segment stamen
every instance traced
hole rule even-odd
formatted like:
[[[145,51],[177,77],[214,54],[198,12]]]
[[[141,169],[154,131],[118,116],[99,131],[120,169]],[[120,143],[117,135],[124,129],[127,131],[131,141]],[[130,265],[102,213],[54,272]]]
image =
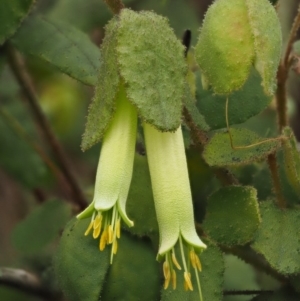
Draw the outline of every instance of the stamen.
[[[104,250],[107,243],[108,234],[107,231],[107,227],[103,232],[100,239],[99,247],[100,251]]]
[[[115,255],[117,252],[118,247],[118,243],[117,240],[114,240],[112,248],[113,248],[113,254]]]
[[[89,235],[90,232],[93,227],[94,222],[92,219],[87,229],[84,234],[85,236]]]
[[[102,219],[102,215],[99,213],[98,213],[94,221],[94,226],[93,224],[94,229],[98,228],[100,226]]]
[[[99,237],[101,229],[100,230],[100,226],[96,228],[94,228],[93,233],[93,238],[96,239]]]
[[[184,290],[187,291],[189,290],[187,283],[184,281]]]
[[[175,291],[176,288],[176,273],[174,269],[172,271],[172,286]]]
[[[175,252],[173,248],[172,253],[172,261],[177,268],[177,269],[181,270],[181,267],[178,262],[176,258]]]
[[[202,291],[201,288],[200,281],[198,273],[196,269],[194,269],[196,276],[198,291],[199,291],[200,301],[203,301]]]
[[[111,244],[113,241],[113,230],[111,225],[109,225],[107,229],[108,235],[108,244]]]
[[[198,271],[201,272],[202,271],[202,267],[201,262],[198,256],[195,254],[196,264]]]
[[[117,238],[120,238],[121,226],[121,221],[119,217],[116,223],[116,234]]]
[[[166,279],[170,277],[170,269],[169,264],[167,260],[167,257],[166,260],[163,264],[163,270],[164,278]]]
[[[192,250],[191,248],[190,252],[189,256],[190,254],[190,260],[193,267],[195,269],[197,268],[196,263],[196,255],[193,248]]]
[[[184,272],[184,276],[185,282],[186,283],[189,290],[193,291],[193,288],[191,280],[191,274],[187,272]]]

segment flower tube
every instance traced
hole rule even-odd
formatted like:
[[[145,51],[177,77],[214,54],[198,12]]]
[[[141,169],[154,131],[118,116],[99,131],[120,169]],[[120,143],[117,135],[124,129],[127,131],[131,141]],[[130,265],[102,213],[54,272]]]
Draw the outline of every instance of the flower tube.
[[[113,256],[117,251],[117,240],[120,236],[120,228],[121,218],[129,227],[133,226],[133,222],[128,218],[125,208],[132,176],[135,148],[137,125],[137,112],[133,105],[128,101],[124,87],[121,85],[120,89],[116,97],[116,111],[104,136],[97,172],[95,185],[94,198],[91,204],[81,213],[76,218],[81,219],[91,217],[91,221],[84,235],[91,233],[94,239],[99,239],[99,249],[103,250],[107,244],[112,244],[111,259],[112,264]]]
[[[192,200],[190,187],[182,133],[181,126],[174,133],[166,132],[160,132],[151,125],[144,123],[144,132],[148,162],[149,166],[157,218],[159,227],[160,239],[158,255],[158,259],[164,258],[163,270],[165,279],[164,286],[166,290],[171,280],[174,290],[176,287],[176,274],[175,267],[181,271],[181,267],[177,260],[174,247],[179,244],[184,274],[184,285],[187,290],[193,290],[190,269],[190,265],[194,268],[201,301],[202,297],[198,272],[202,270],[200,260],[195,251],[201,251],[207,247],[200,239],[195,230]],[[186,259],[186,250],[188,250],[188,255]]]

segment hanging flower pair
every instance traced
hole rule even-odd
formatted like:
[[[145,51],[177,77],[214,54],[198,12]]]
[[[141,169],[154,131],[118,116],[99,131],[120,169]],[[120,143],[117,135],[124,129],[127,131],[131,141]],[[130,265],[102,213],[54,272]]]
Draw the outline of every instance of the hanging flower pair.
[[[160,237],[158,259],[164,259],[163,268],[166,289],[170,283],[176,289],[176,270],[184,270],[184,285],[187,290],[193,290],[190,266],[195,270],[195,275],[201,296],[200,284],[198,272],[202,270],[200,260],[196,253],[207,247],[198,236],[195,229],[191,194],[181,126],[181,103],[186,85],[185,80],[187,69],[183,55],[184,49],[170,28],[166,19],[149,12],[136,13],[125,8],[119,16],[112,19],[106,27],[106,35],[101,47],[102,63],[100,70],[99,81],[94,100],[90,108],[86,129],[83,139],[83,148],[86,149],[97,142],[102,138],[102,148],[97,171],[94,198],[89,207],[77,217],[81,219],[89,217],[91,221],[85,233],[99,240],[99,249],[103,250],[107,245],[111,245],[111,264],[117,251],[122,219],[131,228],[134,224],[126,214],[126,203],[132,176],[137,128],[137,111],[143,121],[144,135]],[[182,260],[176,259],[175,248],[178,244]]]

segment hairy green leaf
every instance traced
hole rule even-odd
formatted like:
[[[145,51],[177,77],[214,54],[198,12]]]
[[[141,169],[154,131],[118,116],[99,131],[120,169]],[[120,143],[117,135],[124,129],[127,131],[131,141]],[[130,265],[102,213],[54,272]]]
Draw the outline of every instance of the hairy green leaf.
[[[136,234],[140,236],[146,235],[152,233],[158,234],[158,227],[155,210],[150,177],[148,165],[147,161],[147,157],[136,154],[134,164],[133,174],[129,192],[126,207],[127,212],[130,217],[134,222],[134,227],[127,228],[131,233]]]
[[[209,8],[205,16],[196,48],[196,58],[204,77],[212,86],[215,92],[219,94],[229,94],[233,91],[241,88],[248,77],[250,69],[254,56],[254,51],[253,38],[247,14],[247,8],[245,0],[220,0],[213,3]]]
[[[230,186],[219,189],[209,197],[206,211],[206,215],[203,226],[205,233],[219,244],[231,246],[232,245],[243,245],[251,241],[260,223],[260,218],[258,205],[256,191],[253,187],[239,186]]]
[[[297,209],[286,209],[282,210],[276,207],[271,201],[261,203],[261,210],[262,222],[257,232],[252,247],[259,253],[263,255],[273,268],[285,275],[295,274],[300,273],[300,242],[299,238],[300,234],[299,224],[300,216],[300,211]]]
[[[300,195],[300,179],[299,175],[300,171],[300,155],[298,150],[297,149],[297,143],[295,137],[291,128],[287,127],[283,130],[284,135],[287,137],[287,140],[284,140],[282,144],[283,146],[283,152],[284,162],[285,174],[289,182],[289,183],[297,194],[298,195]]]
[[[143,12],[137,13],[127,9],[123,9],[120,15],[120,27],[118,31],[118,44],[117,48],[118,56],[118,61],[120,65],[120,72],[127,85],[127,93],[129,98],[136,106],[143,120],[153,125],[158,129],[164,131],[175,131],[181,123],[181,109],[185,86],[185,77],[187,69],[183,54],[184,48],[173,32],[168,23],[167,19],[150,12]]]
[[[26,17],[29,12],[35,1],[33,0],[1,0],[0,3],[0,46],[7,39],[9,38],[15,33],[19,26],[21,21]]]
[[[201,261],[202,267],[202,272],[199,273],[200,277],[201,289],[202,287],[203,300],[218,301],[222,299],[223,291],[223,285],[224,263],[222,254],[218,248],[212,244],[208,243],[208,247],[208,248],[199,255]],[[166,290],[162,290],[162,296],[161,301],[199,301],[199,294],[196,283],[195,279],[195,275],[193,270],[191,270],[193,286],[194,290],[188,292],[184,290],[184,284],[183,271],[177,271],[177,285],[175,291],[171,286]],[[179,251],[177,249],[177,254]],[[206,240],[205,243],[207,244]]]
[[[12,241],[16,249],[27,254],[35,254],[43,249],[51,242],[58,237],[60,231],[64,226],[70,217],[71,211],[71,207],[61,200],[50,200],[37,207],[22,221],[14,228],[12,235]]]
[[[99,239],[95,240],[90,236],[83,236],[91,220],[87,219],[78,221],[74,217],[67,225],[62,235],[54,260],[54,267],[58,282],[61,288],[69,300],[76,301],[81,301],[85,300],[92,301],[98,301],[105,280],[105,276],[109,267],[109,255],[110,251],[108,247],[104,251],[99,251]]]
[[[228,115],[229,125],[242,123],[261,112],[270,104],[272,97],[265,95],[261,84],[261,80],[260,76],[256,70],[252,68],[248,79],[242,89],[234,92],[229,96]],[[206,121],[211,129],[218,129],[226,127],[225,109],[226,99],[227,97],[214,94],[212,90],[203,90],[201,83],[198,83],[198,87],[197,106],[199,110],[204,116]]]
[[[248,9],[248,16],[251,27],[251,30],[254,38],[255,58],[255,65],[262,78],[262,83],[265,93],[269,95],[273,95],[276,87],[276,75],[281,55],[282,43],[281,27],[275,8],[270,4],[269,0],[246,0],[246,4]]]
[[[155,259],[156,255],[154,251],[151,248],[151,243],[135,239],[125,232],[121,234],[118,247],[118,251],[110,268],[106,278],[106,282],[101,295],[101,300],[105,301],[109,301],[113,300],[118,301],[128,300],[137,301],[141,300],[146,301],[159,300],[160,276],[160,266]]]
[[[61,21],[53,20],[41,16],[39,17],[33,17],[26,20],[23,25],[14,37],[13,42],[18,49],[25,53],[46,61],[61,71],[82,82],[89,85],[95,85],[97,80],[98,71],[100,64],[100,54],[98,49],[90,40],[87,35],[70,25]]]
[[[277,150],[280,146],[280,140],[272,141],[267,141],[263,143],[249,148],[243,149],[234,149],[231,147],[229,135],[227,131],[218,131],[211,139],[205,147],[204,151],[203,156],[206,162],[211,166],[227,166],[248,164],[248,163],[259,160],[264,158],[271,153]],[[252,144],[260,142],[265,140],[254,133],[246,129],[238,128],[231,128],[230,131],[232,135],[233,139],[233,146],[235,147],[248,146]]]
[[[187,86],[186,91],[186,92],[183,98],[183,102],[186,108],[191,116],[193,121],[201,130],[205,131],[209,131],[210,128],[209,127],[204,117],[199,111],[196,105],[196,100],[194,100],[189,88]]]
[[[34,137],[36,134],[33,124],[27,115],[23,107],[10,101],[10,104],[2,107],[0,117],[0,139],[1,143],[0,152],[0,166],[18,181],[19,181],[28,188],[34,188],[43,184],[47,174],[47,169],[43,161],[28,142],[24,136],[24,132]],[[22,123],[17,122],[22,119]],[[14,115],[16,119],[12,116]]]
[[[103,62],[100,67],[98,82],[92,104],[90,106],[85,131],[83,137],[81,146],[83,150],[86,150],[101,140],[109,124],[115,109],[115,99],[119,86],[120,79],[119,78],[117,56],[116,50],[117,40],[116,35],[118,27],[118,22],[116,18],[114,18],[106,25],[106,34],[101,46],[101,53]]]

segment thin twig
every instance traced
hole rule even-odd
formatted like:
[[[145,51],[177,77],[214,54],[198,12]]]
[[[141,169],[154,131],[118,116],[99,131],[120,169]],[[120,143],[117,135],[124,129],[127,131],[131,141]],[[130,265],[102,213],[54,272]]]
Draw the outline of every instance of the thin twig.
[[[4,109],[0,107],[0,115],[6,120],[7,124],[16,134],[17,135],[25,141],[33,148],[43,161],[53,173],[56,177],[58,181],[61,185],[66,194],[66,196],[71,197],[72,193],[68,184],[66,181],[64,176],[60,170],[57,166],[38,144],[34,141],[17,120],[8,112]]]
[[[268,294],[272,294],[275,292],[271,290],[225,290],[223,293],[223,295],[253,295]]]
[[[198,128],[192,119],[191,115],[190,114],[186,108],[184,106],[183,110],[183,114],[186,125],[189,127],[191,133],[191,137],[193,142],[199,151],[202,151],[203,146],[207,143],[208,139],[206,133]],[[215,168],[217,169],[213,169],[214,174],[221,183],[226,186],[231,185],[238,185],[238,181],[230,171],[224,168]]]
[[[47,145],[51,148],[52,152],[60,166],[62,172],[72,191],[72,195],[73,197],[72,201],[78,205],[80,210],[84,209],[87,205],[87,202],[81,189],[74,175],[70,165],[61,145],[54,134],[48,121],[43,113],[39,104],[38,98],[36,93],[30,76],[26,69],[24,62],[20,54],[10,45],[6,45],[9,63],[12,70],[22,90],[28,101],[29,108],[31,111],[33,117],[43,136],[42,137]]]
[[[44,286],[39,278],[35,275],[24,270],[18,269],[6,268],[2,267],[4,268],[0,268],[0,286],[3,285],[11,287],[36,296],[41,297],[48,300],[59,300],[60,296],[60,292],[53,292],[48,289]]]
[[[285,208],[286,206],[286,202],[282,194],[280,182],[280,178],[279,176],[277,162],[275,153],[271,154],[270,154],[267,159],[268,160],[268,164],[271,174],[273,182],[273,186],[275,194],[276,194],[277,204],[280,208]]]
[[[114,14],[119,14],[124,7],[124,3],[123,5],[122,0],[104,0],[104,1],[108,6]]]

